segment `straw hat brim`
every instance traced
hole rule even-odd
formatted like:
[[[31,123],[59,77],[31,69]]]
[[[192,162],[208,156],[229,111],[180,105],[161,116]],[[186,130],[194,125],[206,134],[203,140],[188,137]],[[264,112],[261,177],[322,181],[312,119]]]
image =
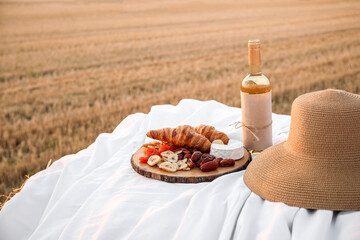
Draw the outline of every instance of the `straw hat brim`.
[[[245,183],[254,193],[267,200],[274,202],[282,202],[290,206],[300,207],[314,209],[341,210],[360,210],[360,175],[357,168],[346,166],[346,163],[335,166],[330,164],[324,159],[316,159],[311,156],[297,154],[289,149],[286,141],[282,143],[271,147],[264,151],[250,163],[245,173],[244,178]],[[337,160],[342,162],[342,159]]]

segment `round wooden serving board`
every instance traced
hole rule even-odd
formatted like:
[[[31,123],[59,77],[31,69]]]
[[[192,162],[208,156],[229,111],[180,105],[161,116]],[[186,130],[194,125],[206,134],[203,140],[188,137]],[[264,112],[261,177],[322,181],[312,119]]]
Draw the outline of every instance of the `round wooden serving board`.
[[[220,176],[245,169],[251,160],[251,154],[244,148],[244,157],[236,161],[234,166],[228,167],[220,167],[213,171],[207,172],[203,172],[197,167],[188,171],[178,171],[174,173],[169,172],[162,170],[156,166],[151,167],[146,163],[139,163],[139,157],[144,156],[144,146],[138,150],[138,151],[134,153],[131,159],[131,164],[134,170],[138,173],[146,177],[172,183],[190,183],[207,182],[211,181]]]

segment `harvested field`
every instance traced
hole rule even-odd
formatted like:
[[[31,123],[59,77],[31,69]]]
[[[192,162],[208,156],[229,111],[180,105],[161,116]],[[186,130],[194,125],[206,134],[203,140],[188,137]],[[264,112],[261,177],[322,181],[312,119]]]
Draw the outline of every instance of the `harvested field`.
[[[360,94],[360,1],[287,1],[283,0],[267,1],[155,1],[151,0],[123,1],[54,1],[10,0],[0,2],[0,194],[7,195],[15,188],[21,186],[25,179],[46,167],[50,159],[55,160],[67,154],[75,153],[91,144],[100,133],[112,131],[127,115],[137,112],[148,112],[153,104],[177,104],[181,99],[188,98],[203,100],[213,99],[231,106],[240,106],[239,90],[241,81],[247,72],[247,40],[257,38],[262,40],[263,71],[273,84],[273,112],[289,114],[292,102],[298,95],[311,91],[329,88],[337,88]]]

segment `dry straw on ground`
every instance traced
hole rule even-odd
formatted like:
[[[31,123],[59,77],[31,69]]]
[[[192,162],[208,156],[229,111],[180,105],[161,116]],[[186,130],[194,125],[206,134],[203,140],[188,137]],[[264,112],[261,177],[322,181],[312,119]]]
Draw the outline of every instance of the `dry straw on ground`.
[[[360,94],[360,18],[358,1],[261,1],[138,1],[100,2],[74,1],[54,2],[24,0],[16,1],[0,2],[0,194],[7,196],[13,188],[21,186],[27,175],[31,175],[46,167],[49,159],[57,159],[64,155],[76,152],[88,146],[102,132],[111,132],[127,115],[137,112],[148,112],[153,104],[177,104],[183,97],[203,100],[214,99],[231,106],[240,106],[239,85],[247,70],[247,39],[258,38],[263,40],[262,56],[264,73],[269,77],[273,85],[273,112],[289,114],[292,100],[302,93],[332,87]]]

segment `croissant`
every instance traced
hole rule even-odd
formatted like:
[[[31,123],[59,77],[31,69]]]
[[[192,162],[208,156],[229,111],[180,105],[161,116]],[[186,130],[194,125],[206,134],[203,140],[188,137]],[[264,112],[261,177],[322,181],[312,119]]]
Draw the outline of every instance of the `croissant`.
[[[210,152],[211,143],[206,137],[200,134],[196,133],[193,127],[188,125],[182,125],[175,128],[165,128],[153,130],[148,131],[146,135],[151,138],[155,139],[172,144],[173,145],[179,146],[194,147],[198,149],[203,152]]]
[[[229,140],[228,136],[224,133],[215,129],[213,126],[210,126],[202,124],[195,128],[195,130],[196,132],[206,137],[211,142],[212,142],[216,139],[219,139],[223,141],[225,143],[223,144],[228,144]]]

